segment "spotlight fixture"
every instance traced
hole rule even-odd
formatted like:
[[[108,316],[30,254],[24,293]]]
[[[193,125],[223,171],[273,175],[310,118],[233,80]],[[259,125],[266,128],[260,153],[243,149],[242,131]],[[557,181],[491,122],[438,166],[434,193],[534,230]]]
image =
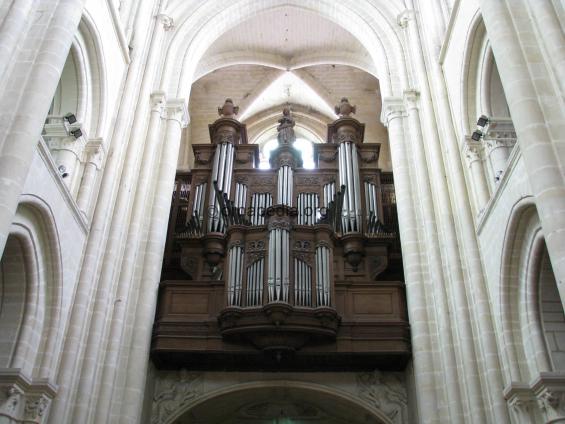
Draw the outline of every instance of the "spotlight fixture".
[[[82,129],[78,128],[69,132],[74,136],[76,140],[77,139],[81,137],[83,135],[81,130]]]
[[[73,124],[77,122],[76,116],[72,113],[69,113],[65,115],[64,118],[68,123],[72,125]]]
[[[483,136],[483,132],[479,130],[475,130],[472,134],[471,138],[475,141],[480,141]]]
[[[478,118],[477,125],[479,127],[484,128],[489,122],[488,116],[482,115]]]
[[[65,178],[69,176],[69,173],[67,171],[65,166],[64,165],[60,165],[58,168],[58,170],[62,178]]]

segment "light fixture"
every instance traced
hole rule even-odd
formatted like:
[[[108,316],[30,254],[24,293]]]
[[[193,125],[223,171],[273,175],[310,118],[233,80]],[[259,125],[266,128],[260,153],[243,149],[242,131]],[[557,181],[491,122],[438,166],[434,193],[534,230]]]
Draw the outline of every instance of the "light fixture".
[[[487,116],[483,115],[482,115],[478,118],[477,125],[477,126],[483,128],[489,123],[489,119]]]
[[[72,130],[70,131],[73,136],[77,139],[81,137],[83,135],[81,130],[82,129],[78,128],[74,130]]]
[[[483,132],[479,130],[475,130],[472,134],[471,138],[475,141],[480,141],[483,136]]]
[[[76,116],[72,113],[69,113],[65,115],[64,118],[69,124],[73,124],[77,122],[77,120]]]
[[[69,173],[67,171],[65,166],[64,165],[60,165],[58,168],[58,170],[62,178],[65,178],[69,176]]]

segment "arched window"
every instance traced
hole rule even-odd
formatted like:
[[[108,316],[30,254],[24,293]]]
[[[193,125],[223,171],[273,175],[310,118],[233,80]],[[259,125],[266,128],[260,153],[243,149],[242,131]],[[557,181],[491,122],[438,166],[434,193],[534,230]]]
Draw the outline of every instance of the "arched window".
[[[538,278],[541,320],[548,351],[551,359],[553,370],[558,371],[565,370],[565,315],[550,260],[548,252],[545,246],[539,264]]]
[[[313,142],[304,138],[297,138],[293,145],[294,148],[300,151],[303,163],[303,168],[307,169],[311,169],[315,168],[313,153]],[[271,139],[261,144],[260,149],[260,156],[259,169],[270,169],[269,159],[272,151],[277,147],[278,143],[277,139]]]

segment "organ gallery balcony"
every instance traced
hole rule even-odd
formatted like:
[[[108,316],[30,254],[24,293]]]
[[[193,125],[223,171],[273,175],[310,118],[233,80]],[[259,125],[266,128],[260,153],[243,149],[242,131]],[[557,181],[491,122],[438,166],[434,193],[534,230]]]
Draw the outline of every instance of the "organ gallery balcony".
[[[205,369],[346,370],[379,368],[396,370],[403,369],[410,355],[410,336],[406,310],[401,256],[392,175],[378,170],[379,144],[363,143],[364,126],[351,116],[354,109],[345,98],[337,108],[341,118],[329,125],[327,143],[314,145],[315,169],[304,169],[300,152],[295,147],[294,120],[289,109],[285,109],[279,121],[277,147],[270,154],[270,169],[258,169],[259,146],[247,143],[246,127],[235,119],[235,108],[229,100],[220,110],[220,118],[210,126],[211,145],[194,145],[195,165],[191,173],[177,174],[152,343],[152,358],[158,368],[188,367]]]

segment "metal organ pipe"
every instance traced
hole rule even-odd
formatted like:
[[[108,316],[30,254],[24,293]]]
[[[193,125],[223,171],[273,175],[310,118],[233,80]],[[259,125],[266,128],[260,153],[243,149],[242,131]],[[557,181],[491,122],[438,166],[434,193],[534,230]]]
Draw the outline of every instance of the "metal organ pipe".
[[[243,248],[240,246],[232,246],[229,251],[229,267],[228,290],[228,305],[235,306],[241,306],[242,271],[243,257]]]
[[[230,193],[231,181],[233,170],[233,163],[234,151],[232,143],[223,143],[216,146],[212,176],[212,182],[217,181],[218,189],[224,193]],[[209,220],[208,227],[209,232],[224,232],[224,223],[221,214],[213,185],[210,188],[209,205],[210,211],[214,211],[211,215]]]
[[[318,306],[330,306],[330,283],[331,279],[329,266],[330,264],[330,249],[325,246],[318,246],[316,249],[316,269],[317,283],[316,281],[318,300]]]
[[[278,203],[283,205],[292,206],[293,179],[293,171],[291,167],[286,165],[279,168],[278,175]]]
[[[357,148],[355,144],[351,142],[343,142],[339,147],[339,167],[340,185],[346,185],[346,193],[343,204],[343,233],[354,232],[359,232],[361,223],[360,218],[361,214],[359,166],[357,152]]]
[[[264,258],[260,258],[251,264],[248,268],[247,275],[247,306],[257,306],[261,305],[262,294],[263,286],[263,264]]]
[[[357,147],[354,143],[350,144],[352,164],[352,169],[354,184],[353,188],[355,203],[355,221],[357,226],[356,230],[361,232],[361,225],[362,221],[361,218],[362,214],[361,205],[361,199],[360,174],[358,158]]]

